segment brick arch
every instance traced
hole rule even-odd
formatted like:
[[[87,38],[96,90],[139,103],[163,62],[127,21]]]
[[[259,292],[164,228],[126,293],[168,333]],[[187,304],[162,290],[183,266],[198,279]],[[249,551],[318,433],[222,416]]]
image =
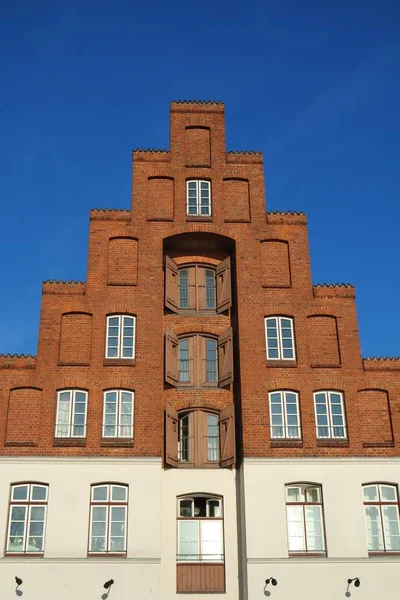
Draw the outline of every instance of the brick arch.
[[[191,395],[188,397],[180,398],[178,402],[177,400],[174,404],[175,409],[179,412],[186,410],[191,410],[202,409],[206,411],[209,410],[219,412],[227,406],[228,402],[219,400],[214,396],[209,398],[195,395]]]
[[[233,230],[210,223],[188,223],[185,225],[177,227],[171,231],[169,235],[164,238],[164,242],[170,238],[178,235],[192,233],[198,233],[198,232],[214,234],[235,241],[239,239],[239,234]]]
[[[174,328],[174,333],[179,336],[186,334],[206,334],[219,336],[221,334],[226,330],[226,325],[204,324],[194,324],[180,325]]]
[[[112,229],[108,236],[108,240],[122,238],[133,239],[138,241],[139,240],[139,236],[136,230],[131,230],[125,227],[116,227]]]
[[[103,379],[101,387],[101,393],[102,393],[111,389],[125,389],[129,391],[135,392],[136,385],[132,379],[114,377],[110,377]]]
[[[84,378],[66,378],[57,380],[57,384],[55,388],[55,393],[61,390],[66,389],[78,389],[90,392],[89,391],[92,381],[88,378],[82,377]]]

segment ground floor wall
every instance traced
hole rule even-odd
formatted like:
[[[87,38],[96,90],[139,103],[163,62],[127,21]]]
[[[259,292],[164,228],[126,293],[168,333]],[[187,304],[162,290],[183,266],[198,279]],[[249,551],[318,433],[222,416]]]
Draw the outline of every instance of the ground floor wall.
[[[376,556],[369,555],[363,503],[362,484],[384,481],[398,486],[400,482],[400,459],[293,459],[245,459],[244,466],[247,555],[248,599],[255,600],[265,598],[309,600],[329,600],[351,597],[355,600],[393,600],[398,598],[398,575],[400,571],[400,555],[383,552]],[[315,556],[311,554],[299,556],[289,555],[285,486],[290,483],[317,483],[322,489],[323,510],[326,541],[326,556]],[[356,589],[353,584],[347,589],[347,579],[360,578],[361,586]],[[265,580],[273,576],[278,582],[277,586],[265,585]]]
[[[163,469],[161,459],[155,458],[110,459],[98,458],[0,458],[0,541],[3,545],[0,560],[0,600],[10,600],[22,595],[25,600],[73,600],[108,599],[103,584],[111,579],[115,581],[109,594],[110,599],[170,600],[178,598],[184,600],[194,595],[176,593],[177,553],[177,497],[184,495],[206,494],[221,497],[223,502],[224,556],[226,593],[231,600],[238,600],[238,577],[235,478],[235,471],[224,469]],[[88,556],[88,546],[91,485],[106,482],[128,485],[127,549],[126,556]],[[44,556],[22,555],[6,555],[6,545],[11,485],[23,482],[34,482],[48,485],[48,496]],[[15,576],[23,580],[22,585],[16,590]],[[209,595],[197,593],[195,597],[201,600]]]

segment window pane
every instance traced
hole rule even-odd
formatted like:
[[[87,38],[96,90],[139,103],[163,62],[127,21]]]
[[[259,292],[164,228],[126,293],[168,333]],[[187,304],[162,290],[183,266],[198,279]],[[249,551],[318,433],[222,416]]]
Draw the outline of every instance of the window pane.
[[[301,488],[299,487],[288,487],[290,488],[286,488],[287,500],[289,502],[299,502],[304,500],[303,494]]]
[[[182,517],[192,517],[193,515],[193,501],[190,499],[183,499],[179,501],[179,515]]]
[[[384,502],[397,502],[397,499],[396,488],[392,486],[386,486],[382,485],[381,487],[380,485],[381,495],[381,500]]]
[[[378,501],[378,493],[377,486],[366,486],[368,487],[363,487],[363,495],[364,501],[370,502],[377,501]]]
[[[189,307],[189,291],[188,274],[188,270],[179,270],[179,307],[184,309]]]
[[[199,556],[199,548],[198,529],[199,525],[198,521],[180,521],[178,525],[178,554],[180,560],[196,560]]]
[[[25,525],[25,519],[26,515],[27,507],[23,506],[14,506],[11,508],[10,525],[10,532],[7,549],[10,552],[24,552]]]
[[[290,552],[302,551],[306,551],[304,535],[303,516],[303,510],[302,506],[287,506],[288,535],[289,549]]]
[[[321,507],[317,506],[305,506],[305,514],[307,534],[307,547],[308,551],[323,551],[324,547],[323,541],[322,522],[322,516]]]
[[[306,491],[306,501],[309,502],[315,503],[316,502],[320,502],[320,492],[319,488],[307,488]]]
[[[33,521],[44,521],[45,510],[45,506],[32,506],[31,509],[30,516],[30,520]]]
[[[179,460],[183,462],[190,461],[190,415],[184,415],[179,418],[178,444]],[[181,515],[184,516],[189,516],[187,515]]]
[[[179,340],[179,382],[190,382],[189,356],[189,340],[185,339],[186,340]]]
[[[209,500],[208,503],[208,516],[211,517],[221,517],[221,504],[220,500],[216,499],[214,500]]]
[[[17,487],[13,487],[12,494],[12,499],[15,500],[28,500],[28,486],[19,486]]]
[[[373,551],[379,551],[384,549],[383,544],[381,524],[380,513],[379,507],[375,506],[365,506],[366,525],[367,533],[368,546],[368,550]]]
[[[399,519],[398,506],[382,506],[383,516],[383,521],[385,542],[387,551],[396,551],[400,550],[400,538]]]
[[[218,418],[216,415],[208,414],[207,417],[207,459],[210,461],[219,461],[219,429]]]
[[[127,488],[119,486],[112,486],[112,492],[111,497],[112,501],[126,501],[127,497]]]
[[[215,383],[217,380],[217,341],[208,339],[206,341],[206,381],[209,383]]]
[[[101,486],[99,487],[94,487],[93,490],[93,496],[92,494],[93,501],[107,501],[108,499],[108,486]],[[95,510],[104,510],[99,508]]]
[[[220,520],[212,521],[206,521],[200,521],[201,533],[201,554],[203,560],[221,560],[223,552],[222,535],[222,524]]]

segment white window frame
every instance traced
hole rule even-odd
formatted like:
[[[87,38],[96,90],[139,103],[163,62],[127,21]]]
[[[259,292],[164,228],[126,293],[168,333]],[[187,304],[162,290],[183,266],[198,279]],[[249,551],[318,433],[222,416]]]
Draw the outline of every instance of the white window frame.
[[[126,314],[113,314],[107,316],[106,331],[106,351],[105,356],[107,359],[114,360],[120,359],[127,360],[135,360],[136,330],[136,318],[134,315]],[[124,352],[124,340],[123,331],[125,319],[133,319],[133,336],[132,356],[123,356]],[[110,318],[118,318],[118,345],[117,356],[110,356],[109,339]]]
[[[6,548],[5,554],[27,554],[31,555],[38,554],[44,554],[46,532],[46,528],[49,486],[47,484],[31,482],[17,484],[11,485],[11,492],[9,506],[9,511]],[[25,508],[24,528],[24,532],[22,537],[23,541],[23,550],[15,551],[9,549],[11,533],[12,513],[13,507],[18,507]],[[36,507],[40,508],[44,508],[43,525],[43,536],[30,536],[31,514],[31,510]],[[42,537],[43,541],[43,549],[36,551],[28,550],[29,537]],[[33,487],[38,487],[46,490],[46,497],[42,500],[33,500]],[[25,487],[28,487],[27,499],[14,499],[14,490]]]
[[[288,536],[288,551],[290,555],[301,554],[326,554],[324,517],[322,491],[322,486],[317,484],[307,483],[293,483],[285,486],[286,506],[286,516]],[[306,514],[307,507],[319,508],[321,531],[321,535],[322,549],[309,549],[310,541],[312,535],[309,536],[308,525]],[[289,518],[289,509],[292,507],[301,507],[302,525],[301,531],[303,544],[303,548],[299,549],[295,549],[291,548],[291,538],[289,528],[290,521]],[[288,489],[300,489],[304,496],[303,500],[294,501],[288,500]],[[319,501],[317,502],[308,501],[306,495],[307,491],[317,489],[318,493]]]
[[[390,536],[387,535],[387,527],[385,527],[385,520],[383,510],[386,507],[395,507],[397,514],[397,526],[400,531],[399,499],[398,492],[398,486],[390,483],[376,482],[377,483],[362,484],[365,524],[366,528],[368,552],[371,554],[379,553],[377,554],[399,553],[400,549],[392,549],[387,547],[390,546]],[[367,515],[367,508],[374,508],[378,511],[379,517],[378,521],[379,527],[379,540],[381,548],[377,549],[369,546]],[[395,500],[391,501],[382,500],[382,487],[390,488],[394,490],[395,496]],[[378,500],[366,500],[364,493],[364,488],[370,488],[372,487],[377,488],[377,492]]]
[[[87,416],[88,392],[80,389],[64,389],[57,391],[57,404],[56,415],[55,434],[55,438],[86,438]],[[59,422],[60,394],[69,393],[70,397],[69,402],[69,419],[68,424],[62,423]],[[85,413],[75,413],[76,397],[77,392],[85,396]],[[75,414],[84,414],[84,425],[74,425],[74,420]],[[83,427],[82,434],[74,434],[74,427]],[[65,427],[68,427],[68,435],[61,435],[59,430]]]
[[[314,392],[314,407],[316,431],[316,435],[317,439],[336,439],[347,440],[347,431],[346,418],[344,406],[344,397],[343,393],[335,390],[321,390]],[[326,412],[328,423],[327,425],[320,425],[318,422],[318,416],[326,416],[324,415],[317,415],[317,403],[316,401],[317,395],[325,394],[325,400]],[[333,394],[340,397],[340,401],[342,425],[333,425],[333,417],[339,416],[332,413],[332,406],[331,395]],[[327,431],[327,435],[320,435],[319,429],[323,428]],[[343,435],[341,435],[337,432],[334,431],[337,430],[343,429]]]
[[[295,339],[294,334],[294,321],[292,317],[271,315],[264,318],[265,324],[265,328],[266,350],[267,360],[295,361],[296,359]],[[282,324],[282,320],[288,320],[290,323],[291,335],[293,357],[284,357],[284,350],[288,350],[283,348]],[[271,320],[275,320],[275,324],[277,332],[278,352],[278,357],[270,356],[270,350],[268,342],[268,333],[267,322]]]
[[[223,524],[224,518],[223,513],[222,498],[214,496],[204,496],[206,499],[206,516],[198,517],[194,514],[195,510],[195,499],[202,495],[197,495],[192,497],[182,497],[178,498],[177,540],[177,562],[182,563],[189,562],[200,563],[204,562],[219,563],[224,563],[224,528]],[[180,534],[182,525],[189,522],[197,525],[197,553],[189,554],[179,554],[181,538]],[[220,532],[219,537],[220,548],[222,552],[215,554],[205,554],[203,551],[204,543],[210,540],[203,539],[206,532],[202,531],[207,529],[206,523],[218,523]],[[180,516],[180,507],[182,501],[190,501],[192,509],[192,517]],[[216,517],[210,517],[210,501],[217,501],[219,505],[220,516]]]
[[[211,192],[211,181],[207,180],[197,179],[191,179],[186,181],[186,210],[187,216],[192,217],[212,217]],[[196,213],[189,213],[189,183],[196,183]],[[208,213],[202,213],[201,208],[202,208],[201,199],[201,190],[202,184],[206,184],[208,189]]]
[[[116,483],[104,483],[100,484],[95,484],[91,486],[91,490],[89,541],[88,554],[126,554],[127,548],[128,507],[129,489],[127,485]],[[110,518],[111,512],[113,507],[125,508],[124,535],[124,545],[122,550],[111,550],[111,531],[112,519]],[[92,550],[93,512],[95,508],[106,508],[106,521],[105,543],[106,549],[102,551],[100,550]],[[126,500],[112,500],[112,488],[120,488],[125,490],[126,494]],[[94,500],[94,491],[99,488],[103,488],[107,488],[107,500]]]
[[[103,425],[102,438],[115,439],[121,438],[126,439],[133,439],[134,435],[134,392],[130,390],[120,389],[104,390],[103,397]],[[116,394],[116,425],[106,425],[106,402],[108,394]],[[131,421],[129,425],[121,425],[121,418],[122,394],[129,394],[131,397]],[[114,427],[115,431],[115,435],[106,435],[106,427]],[[130,434],[124,435],[121,433],[124,427],[130,427]]]
[[[299,407],[299,393],[289,390],[275,390],[268,393],[269,400],[270,422],[270,431],[271,439],[294,439],[296,440],[301,439],[301,427]],[[295,396],[296,402],[295,404],[296,408],[297,425],[287,425],[288,420],[287,403],[287,395],[289,394]],[[272,404],[277,404],[276,402],[272,403],[272,398],[275,394],[280,396],[281,415],[282,425],[275,425],[272,423],[273,417]],[[291,435],[291,430],[297,429],[297,435]],[[282,436],[274,430],[282,429]]]

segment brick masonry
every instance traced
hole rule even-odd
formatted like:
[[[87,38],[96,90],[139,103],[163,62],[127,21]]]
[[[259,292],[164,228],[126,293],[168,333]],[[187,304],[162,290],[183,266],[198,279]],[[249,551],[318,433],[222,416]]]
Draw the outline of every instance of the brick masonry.
[[[226,152],[223,103],[172,102],[171,107],[170,151],[142,150],[133,151],[132,210],[91,210],[87,282],[44,282],[37,357],[0,355],[0,446],[2,455],[107,456],[160,456],[163,452],[164,409],[167,402],[179,409],[205,406],[219,411],[234,400],[242,434],[237,436],[240,455],[279,457],[310,456],[398,456],[400,439],[400,359],[363,359],[360,355],[354,288],[348,285],[311,285],[306,216],[301,213],[266,213],[262,154],[255,152]],[[205,332],[217,336],[232,324],[234,328],[235,360],[235,382],[225,389],[176,389],[164,382],[164,328],[174,329],[177,334]],[[164,307],[164,254],[175,257],[177,262],[216,263],[230,254],[232,260],[234,304],[231,310],[220,315],[175,315]],[[134,444],[104,444],[101,439],[104,389],[121,387],[135,391]],[[56,391],[65,388],[88,389],[87,440],[54,440]],[[301,443],[270,441],[268,392],[279,388],[299,391],[302,432]],[[343,391],[349,441],[316,441],[313,392],[322,389]],[[127,313],[137,316],[136,361],[105,361],[106,316],[113,313]],[[270,315],[293,316],[297,359],[292,365],[266,361],[264,317]],[[186,216],[186,179],[203,179],[211,182],[212,218]]]

